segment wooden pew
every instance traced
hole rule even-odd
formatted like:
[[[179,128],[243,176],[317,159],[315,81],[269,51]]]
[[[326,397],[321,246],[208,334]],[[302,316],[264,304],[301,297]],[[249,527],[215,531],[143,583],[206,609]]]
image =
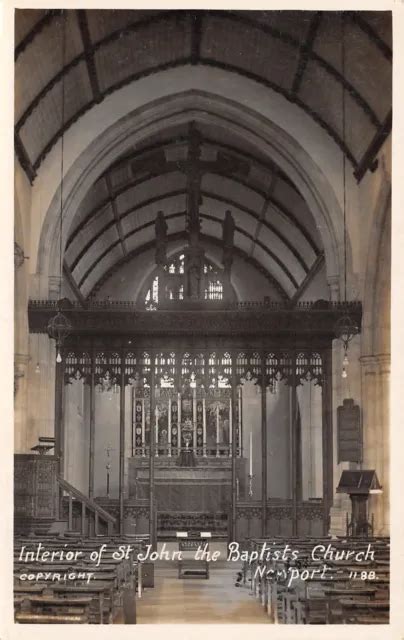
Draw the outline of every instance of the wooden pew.
[[[306,623],[313,624],[338,622],[339,599],[351,594],[359,597],[388,600],[389,586],[389,539],[362,539],[298,538],[286,540],[272,538],[268,539],[256,539],[248,541],[248,551],[260,550],[264,543],[270,544],[271,550],[282,549],[287,542],[291,548],[299,550],[299,562],[256,561],[250,565],[244,563],[243,568],[244,583],[251,575],[251,591],[260,601],[274,621],[287,624]],[[312,587],[317,581],[317,591],[307,591],[307,581],[303,587],[298,580],[290,589],[285,584],[285,580],[279,579],[274,580],[266,577],[254,576],[256,567],[278,569],[283,566],[285,570],[299,565],[310,571],[323,563],[313,561],[310,556],[311,550],[315,544],[330,544],[338,550],[348,549],[358,551],[365,551],[370,541],[374,550],[376,559],[360,563],[352,563],[352,561],[326,561],[328,568],[328,580],[323,582],[318,578],[310,582]],[[370,577],[355,581],[349,578],[349,573],[355,570],[362,579],[361,571],[376,571],[377,581]],[[342,593],[335,590],[331,593],[330,586],[334,581]]]
[[[22,595],[34,604],[33,595],[40,596],[39,608],[42,606],[42,612],[28,611],[30,619],[43,615],[45,619],[48,614],[45,601],[47,596],[56,606],[56,601],[63,600],[62,608],[66,607],[69,601],[74,601],[77,608],[86,596],[90,603],[89,611],[81,615],[88,621],[94,623],[111,623],[121,609],[123,609],[123,619],[126,624],[136,623],[135,587],[137,583],[140,594],[142,589],[140,564],[136,559],[137,553],[144,551],[144,547],[148,540],[148,536],[129,536],[109,537],[99,536],[84,540],[80,537],[68,538],[41,537],[42,547],[49,551],[69,550],[81,552],[77,563],[61,559],[56,562],[24,562],[19,560],[21,547],[25,546],[25,551],[36,551],[39,540],[33,536],[16,538],[14,549],[15,608],[21,622],[26,622],[22,612],[18,610]],[[93,573],[90,583],[80,578],[59,582],[45,579],[43,574],[68,574]],[[130,544],[133,550],[126,558],[119,560],[113,557],[113,553],[118,550],[118,545]],[[90,553],[101,544],[105,545],[102,561],[98,566],[90,560]],[[21,573],[32,574],[35,579],[31,582],[21,580]],[[84,621],[77,616],[78,623]]]
[[[15,620],[20,623],[25,622],[38,623],[42,621],[36,616],[48,616],[49,619],[57,617],[58,621],[67,617],[70,623],[72,616],[82,623],[89,622],[91,598],[74,598],[64,599],[51,596],[37,595],[14,598],[15,614]]]
[[[15,622],[21,624],[88,624],[88,619],[83,615],[75,615],[71,614],[57,615],[42,614],[38,613],[24,612],[17,612],[15,615]]]

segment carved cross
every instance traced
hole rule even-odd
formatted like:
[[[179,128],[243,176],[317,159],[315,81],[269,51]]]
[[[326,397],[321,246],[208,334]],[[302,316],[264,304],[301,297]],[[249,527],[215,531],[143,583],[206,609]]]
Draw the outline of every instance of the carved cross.
[[[164,161],[164,168],[182,171],[187,177],[187,227],[189,235],[190,244],[198,244],[200,228],[200,221],[199,208],[202,202],[201,193],[201,179],[204,174],[217,171],[228,174],[236,172],[240,172],[244,174],[248,173],[249,167],[248,163],[230,157],[223,153],[218,154],[218,159],[213,161],[207,161],[201,160],[201,152],[202,138],[200,133],[197,129],[194,120],[189,125],[189,133],[188,152],[186,160],[172,161]],[[156,171],[159,167],[159,162],[153,162],[153,170]]]
[[[189,126],[189,143],[187,160],[175,163],[178,168],[187,175],[187,226],[191,245],[198,244],[200,228],[200,215],[199,208],[202,203],[201,193],[201,179],[204,174],[218,170],[222,172],[229,173],[240,169],[244,164],[234,159],[224,156],[217,160],[213,161],[205,161],[201,160],[201,147],[202,139],[199,131],[196,129],[195,122],[192,121]]]

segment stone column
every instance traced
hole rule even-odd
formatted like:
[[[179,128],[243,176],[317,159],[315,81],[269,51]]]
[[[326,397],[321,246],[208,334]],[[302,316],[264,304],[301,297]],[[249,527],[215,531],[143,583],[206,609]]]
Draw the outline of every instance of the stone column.
[[[27,452],[27,430],[28,420],[27,413],[29,404],[28,397],[29,378],[33,363],[29,364],[32,352],[28,327],[27,309],[28,299],[28,271],[23,248],[18,243],[14,242],[14,366],[14,425],[15,435],[14,442],[15,452],[22,453]]]
[[[389,533],[389,389],[390,367],[390,356],[386,354],[379,355],[367,355],[360,358],[361,367],[362,389],[363,444],[363,468],[375,469],[383,489],[383,494],[371,496],[369,500],[369,514],[374,513],[375,535],[383,535]]]
[[[27,405],[27,390],[28,364],[31,359],[29,354],[15,353],[14,358],[14,412],[15,434],[15,450],[20,453],[25,452],[26,443],[25,440],[25,430],[23,426],[26,419]]]
[[[332,348],[323,349],[322,356],[323,375],[322,398],[322,433],[323,475],[323,494],[324,516],[324,535],[328,534],[331,523],[330,517],[331,515],[330,510],[333,504],[334,486],[334,475],[333,471],[334,467],[333,443],[334,437],[333,423],[332,380]]]

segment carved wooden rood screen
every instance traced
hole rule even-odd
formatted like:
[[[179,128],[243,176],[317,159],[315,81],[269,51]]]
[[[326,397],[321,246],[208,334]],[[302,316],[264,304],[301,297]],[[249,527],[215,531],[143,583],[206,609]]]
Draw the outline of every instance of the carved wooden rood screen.
[[[102,506],[118,518],[122,532],[128,518],[138,508],[147,513],[149,530],[154,540],[171,526],[215,527],[237,541],[249,535],[327,533],[333,494],[332,345],[338,319],[349,313],[360,327],[362,310],[359,303],[331,303],[323,301],[291,307],[284,304],[232,304],[219,310],[139,311],[131,303],[92,303],[85,308],[66,301],[63,311],[72,322],[73,331],[63,346],[61,363],[56,364],[55,397],[55,452],[59,462],[59,472],[63,474],[65,450],[64,400],[66,385],[81,379],[89,390],[89,462],[88,495],[94,497],[94,444],[97,426],[95,407],[97,388],[114,389],[119,395],[119,481],[118,500],[102,501]],[[309,381],[321,390],[322,499],[303,500],[301,486],[302,455],[299,429],[298,389]],[[268,455],[273,446],[268,440],[267,394],[279,384],[286,385],[289,390],[291,420],[289,454],[290,498],[284,499],[271,497],[271,488],[268,484]],[[261,424],[260,443],[255,442],[256,451],[261,450],[261,493],[259,501],[252,498],[248,490],[246,458],[249,443],[243,432],[250,426],[243,423],[243,387],[248,381],[259,388],[261,399]],[[30,331],[45,333],[49,318],[55,313],[56,301],[31,301],[29,307]],[[125,423],[127,412],[131,414],[130,443]]]

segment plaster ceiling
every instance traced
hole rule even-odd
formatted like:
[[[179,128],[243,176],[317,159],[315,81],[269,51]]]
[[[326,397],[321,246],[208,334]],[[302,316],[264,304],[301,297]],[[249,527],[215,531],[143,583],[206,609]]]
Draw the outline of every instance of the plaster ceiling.
[[[15,152],[32,182],[44,158],[65,130],[112,92],[140,78],[171,67],[203,64],[241,74],[278,92],[306,112],[341,147],[359,180],[371,165],[391,126],[391,15],[387,12],[345,12],[345,73],[343,69],[340,14],[331,12],[254,11],[170,11],[66,10],[66,36],[63,47],[61,10],[16,10]],[[215,126],[197,123],[203,158],[216,161],[216,169],[201,176],[202,240],[207,244],[220,244],[222,219],[229,208],[236,222],[235,245],[238,256],[262,272],[285,298],[294,298],[324,260],[320,234],[306,203],[287,175],[245,142]],[[154,221],[158,210],[164,211],[171,244],[186,238],[187,178],[176,163],[186,159],[189,142],[189,126],[169,128],[118,160],[94,183],[81,203],[69,232],[64,258],[65,274],[78,296],[84,299],[97,291],[111,274],[124,263],[154,246]],[[346,106],[346,136],[343,142],[341,109],[343,88]],[[62,91],[65,97],[62,114]]]
[[[15,116],[16,150],[29,176],[33,179],[44,158],[63,132],[95,105],[123,85],[161,70],[186,64],[210,66],[225,69],[250,78],[280,93],[307,113],[343,148],[359,178],[367,168],[381,139],[388,135],[391,127],[391,12],[345,12],[345,71],[343,71],[341,14],[336,12],[286,11],[66,10],[66,40],[63,48],[61,10],[16,10],[15,89]],[[346,134],[344,143],[342,133],[341,100],[343,85],[346,92]],[[62,120],[60,94],[64,77],[65,112]]]

